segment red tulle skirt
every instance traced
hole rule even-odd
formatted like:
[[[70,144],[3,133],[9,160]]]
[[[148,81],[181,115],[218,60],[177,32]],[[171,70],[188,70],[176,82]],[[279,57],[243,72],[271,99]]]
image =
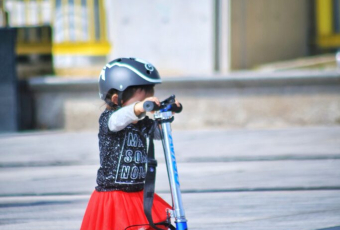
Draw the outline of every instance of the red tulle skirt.
[[[121,191],[114,191],[102,192],[94,191],[91,196],[82,223],[81,230],[123,230],[128,227],[134,225],[141,225],[134,227],[128,228],[128,230],[151,229],[148,225],[148,221],[144,213],[143,204],[143,191],[130,193]],[[152,215],[154,223],[165,221],[167,217],[166,214],[166,209],[171,209],[171,206],[156,194],[154,194],[154,200],[152,210]],[[162,228],[160,225],[156,227]]]

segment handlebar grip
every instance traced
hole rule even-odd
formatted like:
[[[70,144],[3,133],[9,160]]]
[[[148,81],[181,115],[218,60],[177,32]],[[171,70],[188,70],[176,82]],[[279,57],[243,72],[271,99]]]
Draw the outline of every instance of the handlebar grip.
[[[153,111],[157,111],[161,109],[162,109],[162,107],[157,105],[155,102],[151,101],[147,101],[145,102],[144,102],[143,106],[144,110],[148,112]],[[183,108],[182,104],[181,103],[179,108],[176,104],[171,104],[171,108],[172,109],[168,110],[176,113],[180,113],[181,112]]]
[[[143,105],[144,110],[148,112],[153,111],[159,110],[160,109],[160,105],[159,107],[155,102],[151,101],[145,101]]]
[[[180,113],[181,112],[183,108],[182,104],[180,104],[179,108],[176,104],[172,104],[171,107],[171,111],[176,113]]]

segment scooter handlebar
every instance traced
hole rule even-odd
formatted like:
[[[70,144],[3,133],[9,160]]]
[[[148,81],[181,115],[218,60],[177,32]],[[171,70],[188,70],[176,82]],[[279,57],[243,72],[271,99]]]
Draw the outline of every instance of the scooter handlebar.
[[[151,101],[145,101],[143,105],[144,110],[148,112],[152,111],[156,111],[160,109],[161,107],[156,104],[155,102]]]
[[[180,113],[181,112],[183,108],[182,104],[180,104],[180,106],[175,105],[177,104],[172,104],[171,107],[171,111],[176,113]]]
[[[158,106],[155,102],[151,101],[145,101],[143,105],[144,110],[148,112],[153,111],[157,111],[167,107],[168,106]],[[170,108],[166,111],[171,111],[176,113],[180,113],[181,112],[183,108],[181,104],[180,104],[179,108],[175,103],[171,104],[170,103]]]

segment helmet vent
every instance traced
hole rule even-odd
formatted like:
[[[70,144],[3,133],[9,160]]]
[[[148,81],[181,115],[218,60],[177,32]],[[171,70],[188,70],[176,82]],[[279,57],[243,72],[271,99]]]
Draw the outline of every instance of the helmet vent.
[[[122,60],[120,57],[118,60],[117,58],[117,62],[121,62]]]
[[[128,58],[131,60],[135,60],[136,59],[132,57]]]
[[[146,70],[146,73],[148,74],[152,73],[148,70]]]

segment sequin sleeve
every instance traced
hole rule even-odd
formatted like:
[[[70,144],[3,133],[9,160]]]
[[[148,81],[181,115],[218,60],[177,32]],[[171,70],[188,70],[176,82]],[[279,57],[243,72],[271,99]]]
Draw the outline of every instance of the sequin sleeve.
[[[115,111],[111,110],[105,110],[101,115],[99,119],[99,133],[106,134],[110,132],[110,130],[108,126],[108,121],[110,117]]]

